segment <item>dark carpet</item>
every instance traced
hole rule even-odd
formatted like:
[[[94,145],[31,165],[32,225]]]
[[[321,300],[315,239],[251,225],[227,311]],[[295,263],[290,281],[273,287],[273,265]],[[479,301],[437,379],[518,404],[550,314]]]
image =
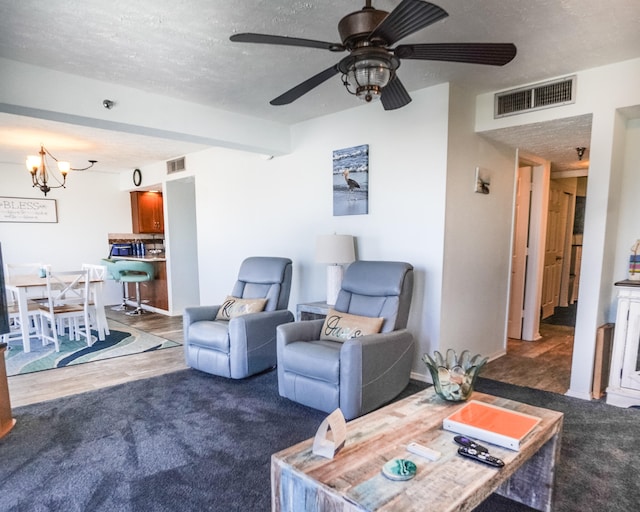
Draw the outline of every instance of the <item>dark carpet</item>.
[[[239,381],[215,377],[191,369],[101,390],[14,409],[17,426],[0,443],[0,511],[270,511],[270,454],[313,436],[325,414],[278,397],[277,376],[274,371]],[[557,476],[558,511],[601,511],[636,510],[640,499],[638,471],[640,464],[637,448],[640,411],[615,408],[479,378],[478,390],[566,412],[561,461]],[[477,510],[494,512],[530,510],[493,495]],[[401,396],[406,396],[426,386],[413,381]]]
[[[573,303],[565,307],[555,307],[554,314],[548,317],[541,320],[541,323],[566,326],[575,327],[576,323],[577,309],[577,303]]]

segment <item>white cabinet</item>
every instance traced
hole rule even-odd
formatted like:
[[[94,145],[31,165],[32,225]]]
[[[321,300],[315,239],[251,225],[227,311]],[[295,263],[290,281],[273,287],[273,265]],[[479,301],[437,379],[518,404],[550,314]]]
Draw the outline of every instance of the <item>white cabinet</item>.
[[[610,375],[606,401],[609,404],[622,407],[628,407],[632,405],[640,405],[640,281],[622,281],[615,284],[620,288],[618,294],[618,307],[615,328]]]

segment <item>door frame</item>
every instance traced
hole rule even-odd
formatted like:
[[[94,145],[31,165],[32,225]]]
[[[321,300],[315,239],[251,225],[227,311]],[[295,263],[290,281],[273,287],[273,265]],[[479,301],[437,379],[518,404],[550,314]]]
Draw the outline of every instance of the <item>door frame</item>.
[[[521,339],[527,341],[534,341],[542,338],[539,332],[540,318],[540,309],[542,293],[542,279],[544,267],[544,255],[550,175],[550,163],[534,156],[518,151],[516,157],[516,165],[514,170],[516,181],[519,167],[532,167],[531,191],[527,261],[524,278],[525,284],[522,317],[522,330]],[[513,209],[515,218],[515,205],[516,197],[514,189],[514,204]],[[511,275],[511,279],[519,279],[522,277]],[[511,307],[511,300],[509,300],[507,308]],[[512,224],[516,221],[513,217]],[[509,310],[506,317],[510,316]]]
[[[524,299],[526,283],[526,269],[527,265],[530,206],[532,185],[531,184],[533,170],[531,166],[518,166],[516,173],[516,185],[514,215],[514,227],[512,243],[511,273],[507,337],[514,339],[521,339],[524,313]]]

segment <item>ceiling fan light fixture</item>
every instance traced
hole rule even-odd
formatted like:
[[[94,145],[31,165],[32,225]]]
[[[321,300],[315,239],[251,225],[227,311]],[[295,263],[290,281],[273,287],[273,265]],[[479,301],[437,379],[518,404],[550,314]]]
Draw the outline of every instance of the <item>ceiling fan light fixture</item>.
[[[375,98],[379,97],[383,88],[387,85],[391,78],[393,71],[390,64],[387,60],[376,58],[366,58],[361,60],[357,60],[349,71],[346,76],[346,80],[349,85],[357,97],[368,102]]]
[[[338,66],[343,75],[342,80],[348,92],[367,102],[380,97],[384,88],[392,79],[400,62],[385,51],[380,51],[374,48],[362,48],[340,62]]]

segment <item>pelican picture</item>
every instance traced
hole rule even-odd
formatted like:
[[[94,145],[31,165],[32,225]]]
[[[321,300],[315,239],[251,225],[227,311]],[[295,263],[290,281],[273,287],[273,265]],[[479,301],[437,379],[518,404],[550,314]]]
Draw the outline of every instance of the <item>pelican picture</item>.
[[[368,193],[369,145],[360,145],[352,147],[333,151],[333,216],[368,214]]]

